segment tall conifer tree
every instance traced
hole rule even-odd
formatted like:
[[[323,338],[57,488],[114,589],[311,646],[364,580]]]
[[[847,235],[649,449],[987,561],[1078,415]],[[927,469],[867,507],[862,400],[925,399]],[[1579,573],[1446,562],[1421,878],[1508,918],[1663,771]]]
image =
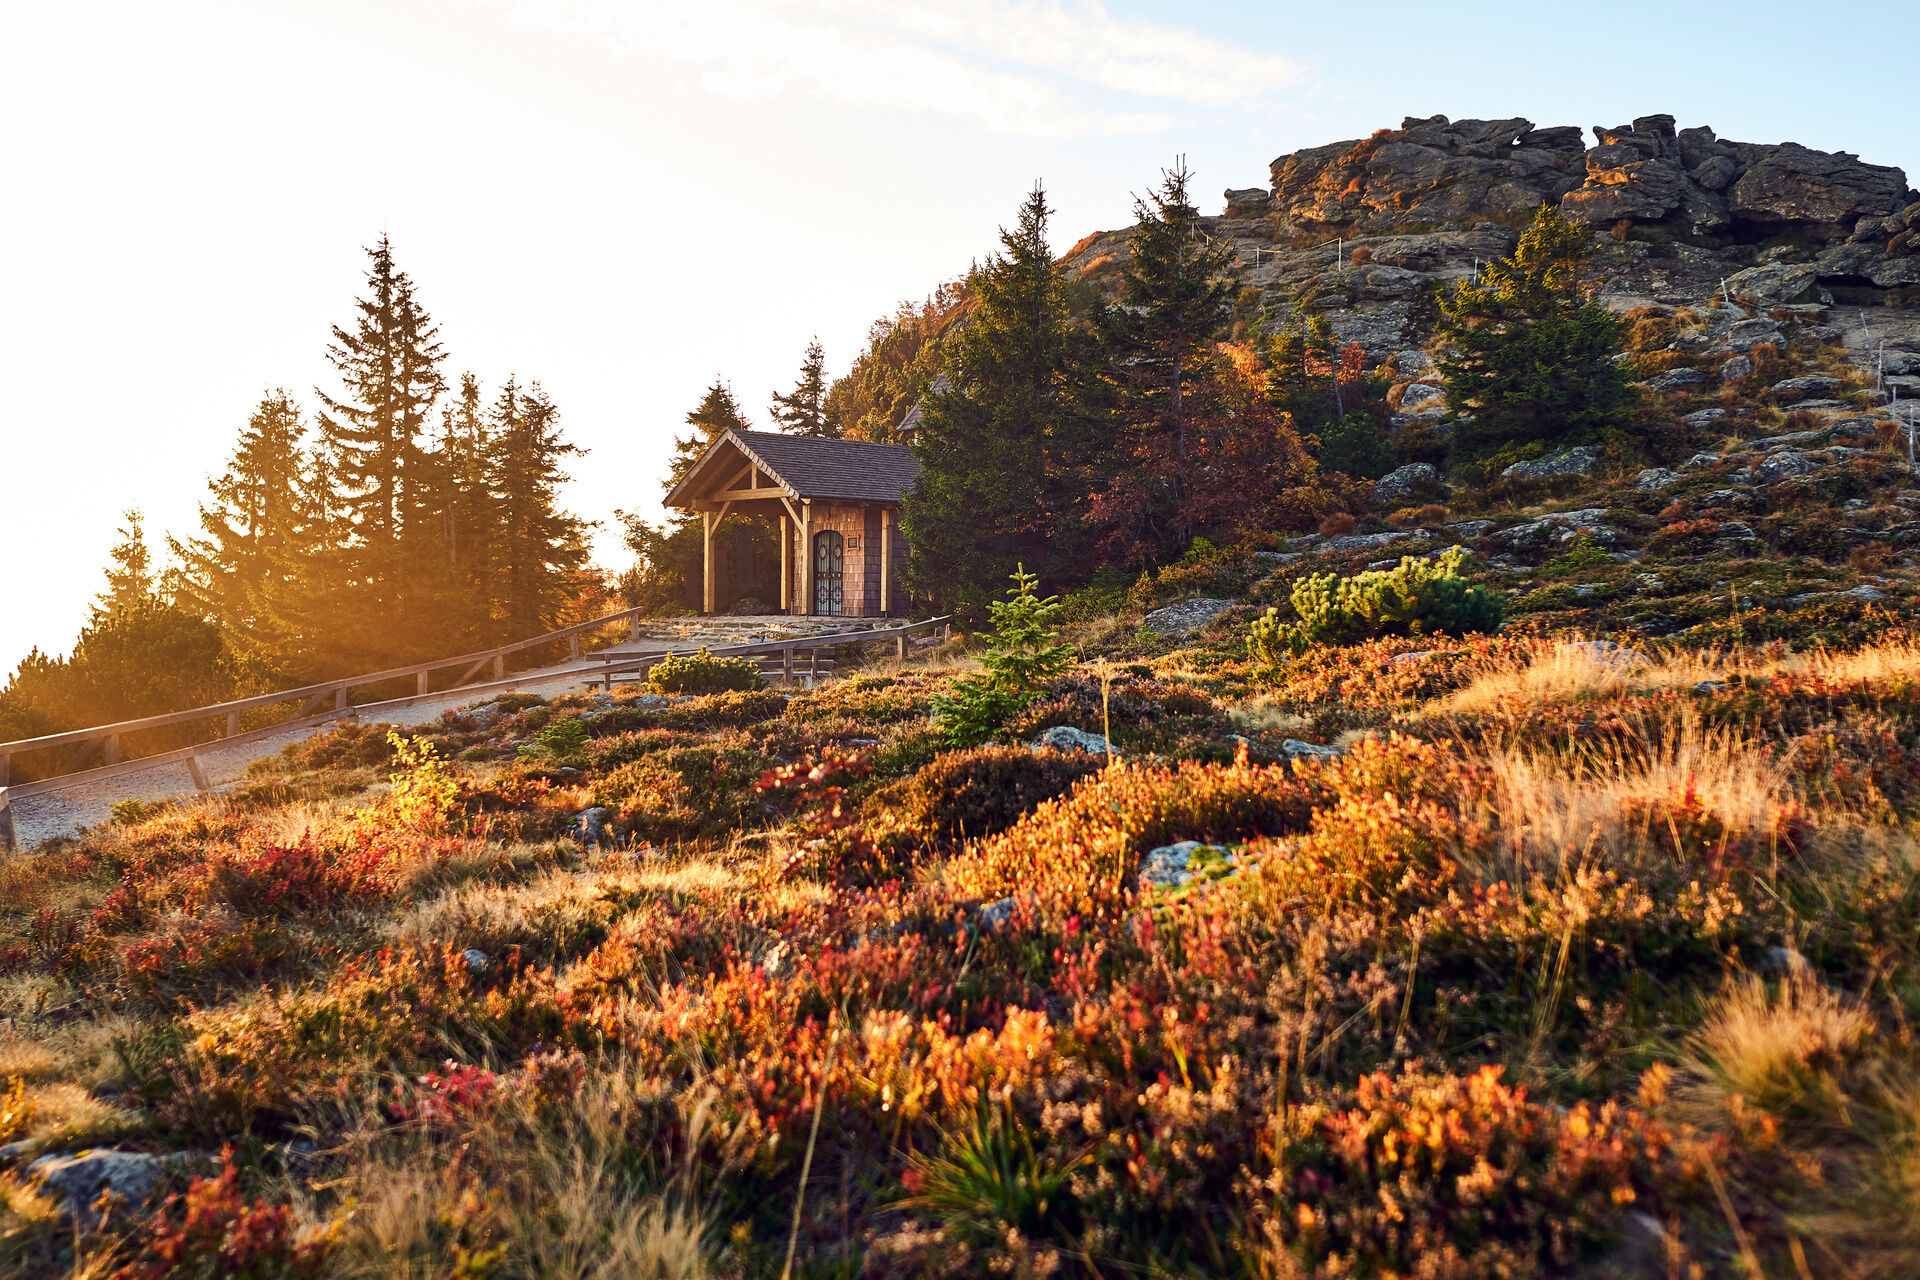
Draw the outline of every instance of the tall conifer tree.
[[[809,343],[799,379],[792,393],[774,395],[770,415],[787,432],[800,435],[837,438],[843,435],[842,425],[833,417],[828,405],[828,383],[825,376],[823,349],[817,337]]]
[[[339,374],[343,390],[340,399],[321,392],[320,435],[331,456],[344,507],[355,541],[356,585],[365,599],[361,614],[367,638],[390,635],[399,618],[408,575],[433,554],[434,521],[426,506],[431,486],[422,442],[434,403],[444,389],[437,328],[415,298],[411,280],[396,264],[386,235],[368,253],[367,295],[355,303],[358,315],[351,329],[335,326],[327,357]]]
[[[1191,534],[1182,510],[1206,443],[1200,438],[1219,408],[1213,346],[1230,320],[1235,287],[1226,274],[1230,256],[1226,247],[1206,237],[1188,189],[1190,176],[1182,161],[1164,172],[1159,188],[1136,202],[1131,262],[1123,274],[1125,305],[1104,313],[1106,335],[1114,353],[1113,381],[1123,446],[1097,507],[1097,520],[1107,529],[1110,548],[1139,560]]]
[[[201,536],[183,540],[169,538],[170,551],[180,564],[175,595],[182,604],[216,622],[248,652],[278,663],[294,656],[294,640],[284,628],[290,598],[300,587],[311,566],[307,536],[302,414],[289,391],[280,388],[264,395],[243,429],[224,473],[208,483],[212,499],[199,507]]]
[[[1002,252],[973,273],[970,284],[979,306],[965,327],[947,342],[949,388],[927,394],[912,447],[923,468],[902,509],[902,525],[911,546],[907,581],[946,608],[982,613],[1020,563],[1052,578],[1073,574],[1081,539],[1085,465],[1102,451],[1103,418],[1095,412],[1100,342],[1073,313],[1064,275],[1045,239],[1050,210],[1038,185],[1023,204],[1016,228],[1001,232]]]
[[[563,458],[583,452],[561,438],[558,409],[536,383],[522,392],[510,378],[494,405],[488,421],[487,467],[494,512],[494,535],[488,576],[497,633],[515,639],[564,625],[577,585],[577,574],[587,559],[586,524],[560,508],[558,490],[567,478],[562,469]]]

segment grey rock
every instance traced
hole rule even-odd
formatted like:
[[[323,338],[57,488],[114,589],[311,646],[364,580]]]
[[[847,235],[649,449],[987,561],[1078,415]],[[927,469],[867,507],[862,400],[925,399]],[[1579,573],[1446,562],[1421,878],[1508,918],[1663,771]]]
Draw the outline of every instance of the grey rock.
[[[1724,386],[1739,382],[1752,375],[1753,367],[1751,359],[1745,355],[1737,355],[1725,361],[1721,368],[1719,376],[1720,383]]]
[[[1395,655],[1388,660],[1392,664],[1402,664],[1422,661],[1432,656],[1436,651],[1430,650],[1422,650],[1403,653]]]
[[[978,920],[982,929],[996,932],[1005,928],[1009,925],[1014,906],[1014,898],[1010,896],[985,904],[979,909]]]
[[[608,824],[610,813],[605,807],[595,806],[586,809],[575,815],[573,831],[584,847],[596,847],[610,843]]]
[[[1049,749],[1059,751],[1074,751],[1095,755],[1120,754],[1113,751],[1107,737],[1071,726],[1053,726],[1042,732],[1031,744],[1034,749]]]
[[[1806,973],[1810,966],[1804,955],[1796,949],[1777,945],[1766,949],[1759,957],[1759,968],[1766,973],[1789,976],[1797,976]]]
[[[1338,748],[1331,746],[1312,744],[1293,739],[1285,739],[1281,744],[1281,751],[1290,761],[1311,760],[1323,762],[1330,762],[1339,758],[1344,752]]]
[[[1761,342],[1779,344],[1783,341],[1783,332],[1778,323],[1770,319],[1752,318],[1736,322],[1730,326],[1722,340],[1728,347],[1740,351],[1748,351]],[[1733,289],[1731,277],[1728,282],[1728,288]]]
[[[1198,598],[1162,607],[1147,614],[1142,624],[1148,629],[1162,634],[1184,636],[1197,632],[1212,622],[1214,618],[1234,605],[1234,601],[1221,599]]]
[[[1574,641],[1568,647],[1582,652],[1595,662],[1608,667],[1621,668],[1648,665],[1650,661],[1644,654],[1613,641],[1612,640]]]
[[[1680,464],[1681,471],[1706,469],[1719,465],[1723,460],[1722,456],[1716,453],[1702,451],[1692,456]]]
[[[1771,391],[1777,399],[1785,401],[1829,396],[1840,388],[1840,379],[1822,375],[1808,375],[1785,380],[1772,386]]]
[[[1674,368],[1645,381],[1646,386],[1655,391],[1675,390],[1707,385],[1710,376],[1704,371],[1696,368]]]
[[[1816,412],[1845,409],[1849,407],[1846,401],[1835,399],[1809,399],[1798,401],[1780,406],[1785,412],[1804,411]]]
[[[46,1155],[32,1162],[28,1170],[59,1203],[63,1213],[74,1221],[93,1221],[92,1207],[102,1192],[111,1192],[121,1200],[121,1212],[138,1212],[148,1206],[171,1176],[191,1166],[205,1163],[205,1156],[185,1152],[162,1155],[97,1148],[69,1155]]]
[[[1502,471],[1501,479],[1535,480],[1569,476],[1582,476],[1590,474],[1601,458],[1598,451],[1588,446],[1582,446],[1553,457],[1513,464]]]
[[[1163,889],[1180,887],[1192,880],[1195,874],[1190,868],[1194,860],[1193,855],[1206,846],[1196,841],[1189,840],[1153,849],[1146,855],[1140,876],[1142,887]]]
[[[1862,600],[1871,601],[1886,599],[1886,594],[1871,585],[1863,584],[1842,593]]]
[[[1426,535],[1424,530],[1402,530],[1368,534],[1350,534],[1332,538],[1318,549],[1321,554],[1375,549]]]
[[[1415,382],[1407,385],[1401,393],[1400,408],[1402,412],[1414,412],[1424,406],[1445,404],[1445,389],[1437,384],[1422,382]]]
[[[1754,470],[1757,481],[1764,484],[1773,484],[1790,478],[1808,474],[1818,469],[1818,463],[1806,454],[1789,449],[1770,454],[1755,465]]]
[[[1849,153],[1819,152],[1792,142],[1767,148],[1727,192],[1732,213],[1743,221],[1774,224],[1808,224],[1848,235],[1862,217],[1883,217],[1902,208],[1906,189],[1905,175],[1897,168],[1865,164]]]
[[[1703,680],[1693,685],[1693,690],[1696,694],[1709,695],[1724,690],[1729,686],[1724,682],[1709,680]]]
[[[1649,468],[1641,470],[1636,477],[1634,488],[1641,490],[1663,490],[1685,478],[1679,472],[1662,468]]]
[[[1757,307],[1768,309],[1796,301],[1811,294],[1817,284],[1818,272],[1811,264],[1775,263],[1747,268],[1725,278],[1725,288],[1737,298],[1750,301]]]
[[[1430,463],[1410,463],[1396,469],[1374,482],[1373,495],[1375,502],[1384,505],[1400,504],[1411,498],[1419,491],[1437,486],[1440,481],[1438,469]]]
[[[1433,368],[1433,362],[1425,353],[1417,349],[1406,349],[1397,353],[1394,362],[1396,367],[1401,373],[1415,378]]]
[[[1782,448],[1811,443],[1821,438],[1825,433],[1821,430],[1789,433],[1763,438],[1748,442],[1748,447],[1756,451],[1767,452]]]
[[[1451,523],[1446,526],[1449,532],[1462,539],[1477,539],[1484,536],[1493,526],[1493,520],[1476,519]]]
[[[491,957],[485,952],[477,948],[468,948],[462,952],[461,959],[470,972],[478,973],[485,970],[491,962]]]
[[[1692,412],[1682,416],[1682,421],[1696,427],[1700,427],[1726,419],[1728,415],[1726,410],[1719,408],[1710,408]]]

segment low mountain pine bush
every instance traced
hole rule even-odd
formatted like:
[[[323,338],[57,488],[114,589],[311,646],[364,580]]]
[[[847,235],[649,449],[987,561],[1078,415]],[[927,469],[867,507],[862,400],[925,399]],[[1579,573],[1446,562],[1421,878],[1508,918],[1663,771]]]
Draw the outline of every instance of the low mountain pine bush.
[[[765,688],[765,682],[756,664],[744,658],[714,656],[703,647],[697,653],[669,655],[651,668],[647,684],[654,692],[665,694],[707,694],[735,691],[753,691]]]
[[[1299,621],[1289,628],[1282,623],[1275,608],[1254,623],[1248,640],[1250,657],[1260,665],[1277,665],[1283,647],[1298,655],[1317,644],[1346,645],[1380,637],[1442,634],[1455,636],[1496,630],[1504,613],[1504,597],[1498,592],[1469,583],[1458,573],[1466,551],[1454,546],[1432,560],[1405,556],[1397,567],[1345,577],[1330,573],[1309,576],[1294,583],[1290,599]]]

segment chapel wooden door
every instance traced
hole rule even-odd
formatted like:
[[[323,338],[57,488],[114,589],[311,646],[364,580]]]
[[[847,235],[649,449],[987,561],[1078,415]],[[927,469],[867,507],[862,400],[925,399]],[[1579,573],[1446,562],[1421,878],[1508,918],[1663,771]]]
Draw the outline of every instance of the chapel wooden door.
[[[815,534],[813,548],[815,581],[813,611],[817,615],[839,616],[845,613],[844,587],[844,538],[838,531],[827,530]]]

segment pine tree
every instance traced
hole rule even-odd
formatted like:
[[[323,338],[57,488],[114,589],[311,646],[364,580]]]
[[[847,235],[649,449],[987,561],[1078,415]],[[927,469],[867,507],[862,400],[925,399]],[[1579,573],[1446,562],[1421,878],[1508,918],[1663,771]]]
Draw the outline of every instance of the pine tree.
[[[567,478],[561,468],[561,459],[584,452],[561,438],[558,409],[535,382],[523,393],[510,378],[496,400],[488,421],[487,474],[494,510],[494,536],[488,575],[497,635],[518,638],[563,626],[578,585],[576,576],[587,560],[586,523],[559,508],[558,491]]]
[[[105,588],[97,598],[90,615],[90,625],[96,627],[147,612],[159,603],[156,578],[149,549],[145,541],[142,512],[136,507],[123,512],[124,525],[119,532],[120,540],[110,549]]]
[[[1104,313],[1106,337],[1114,351],[1113,377],[1123,448],[1095,511],[1111,550],[1140,563],[1193,533],[1184,508],[1204,446],[1200,436],[1218,413],[1212,347],[1230,321],[1235,287],[1228,275],[1229,249],[1205,236],[1188,190],[1190,175],[1182,161],[1163,173],[1161,187],[1136,202],[1130,264],[1123,273],[1124,305]]]
[[[636,556],[635,566],[622,576],[621,589],[629,607],[646,609],[654,616],[678,616],[698,607],[696,585],[703,581],[703,534],[698,514],[671,514],[659,526],[651,525],[636,513],[614,512],[625,528],[625,544]],[[668,492],[688,474],[715,438],[725,430],[750,430],[727,383],[717,378],[703,393],[700,403],[685,417],[694,432],[675,438],[675,452],[661,486]],[[777,542],[768,537],[767,548],[777,551]]]
[[[799,380],[791,394],[774,394],[770,415],[786,432],[808,436],[837,438],[843,435],[842,425],[833,417],[828,408],[828,386],[824,371],[824,352],[816,336],[807,347]]]
[[[1452,349],[1438,364],[1447,383],[1449,406],[1468,415],[1456,425],[1455,455],[1467,459],[1532,441],[1590,439],[1606,430],[1624,425],[1635,398],[1631,370],[1620,361],[1626,325],[1593,300],[1596,283],[1590,276],[1592,231],[1545,205],[1521,235],[1512,256],[1489,264],[1480,280],[1462,281],[1442,303],[1441,331]]]
[[[305,432],[300,409],[286,389],[265,394],[243,429],[223,475],[209,483],[212,502],[199,506],[201,536],[183,541],[169,537],[170,551],[181,567],[173,577],[174,597],[184,606],[216,622],[243,649],[277,664],[292,657],[294,646],[284,627],[289,602],[311,565],[306,530],[302,441]]]
[[[902,508],[902,526],[912,550],[905,572],[911,588],[932,598],[940,608],[983,614],[1017,564],[1032,564],[1047,578],[1080,574],[1086,466],[1103,448],[1103,419],[1096,411],[1096,377],[1104,358],[1098,340],[1073,313],[1063,271],[1053,259],[1045,236],[1050,209],[1037,185],[1023,205],[1016,228],[1000,232],[1003,251],[973,273],[969,283],[978,305],[967,324],[947,342],[949,389],[927,394],[912,447],[922,469]]]
[[[359,315],[351,331],[336,325],[327,353],[345,389],[340,400],[321,392],[320,435],[331,457],[356,545],[356,579],[364,598],[360,622],[370,637],[389,635],[400,620],[407,575],[433,554],[430,539],[435,523],[426,503],[431,486],[422,442],[434,402],[444,389],[437,329],[415,298],[412,280],[395,265],[390,243],[384,234],[369,254],[368,295],[355,303]]]

